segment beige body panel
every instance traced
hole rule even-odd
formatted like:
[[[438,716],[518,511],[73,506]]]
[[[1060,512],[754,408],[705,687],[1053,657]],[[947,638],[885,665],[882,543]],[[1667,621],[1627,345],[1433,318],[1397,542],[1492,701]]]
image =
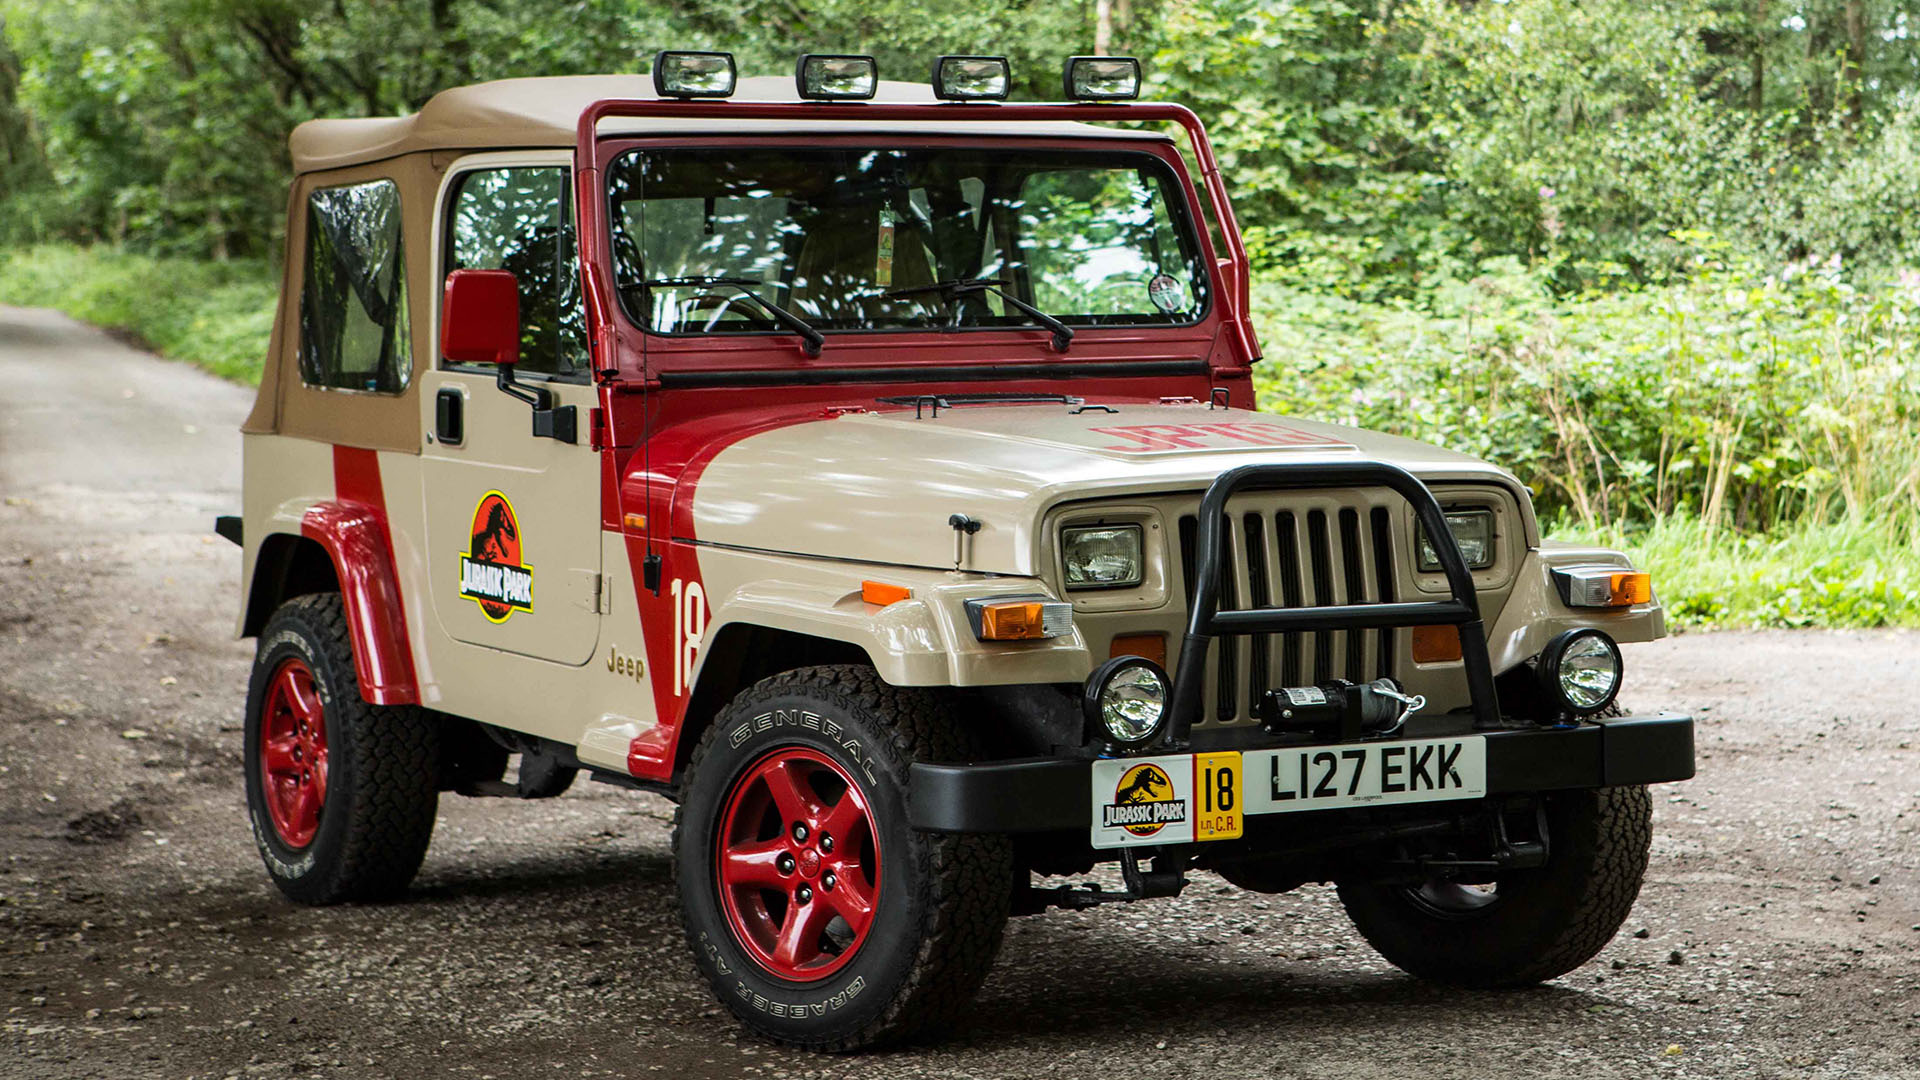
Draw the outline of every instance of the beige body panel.
[[[912,410],[850,415],[780,428],[741,440],[718,454],[704,470],[692,495],[696,537],[703,542],[881,564],[954,568],[952,513],[966,513],[983,524],[966,542],[959,569],[1037,577],[1042,571],[1044,537],[1037,527],[1052,507],[1067,501],[1118,499],[1176,490],[1202,491],[1219,474],[1240,465],[1274,462],[1391,461],[1431,482],[1467,479],[1524,491],[1510,474],[1470,458],[1413,441],[1306,420],[1200,406],[1116,406],[1114,411],[1071,412],[1061,404],[954,408],[917,421]],[[1533,544],[1537,536],[1529,508],[1518,511],[1522,538]]]
[[[441,630],[454,640],[571,665],[585,664],[597,649],[602,588],[600,455],[584,443],[570,444],[531,435],[530,406],[500,391],[490,373],[440,370],[423,374],[421,401],[430,414],[440,392],[458,394],[463,402],[465,437],[460,446],[429,442],[420,458],[421,481],[409,491],[424,505],[425,561],[434,616]],[[512,506],[521,560],[531,576],[532,611],[509,609],[503,620],[490,619],[477,601],[462,595],[462,559],[472,555],[476,511],[485,497],[497,491]],[[547,382],[559,405],[573,405],[583,419],[595,405],[595,390],[587,385]]]
[[[242,516],[243,527],[242,602],[236,617],[236,635],[246,633],[246,591],[253,583],[259,552],[267,537],[274,534],[302,536],[302,518],[313,505],[335,498],[333,447],[329,444],[303,439],[247,433],[242,438],[243,466]]]

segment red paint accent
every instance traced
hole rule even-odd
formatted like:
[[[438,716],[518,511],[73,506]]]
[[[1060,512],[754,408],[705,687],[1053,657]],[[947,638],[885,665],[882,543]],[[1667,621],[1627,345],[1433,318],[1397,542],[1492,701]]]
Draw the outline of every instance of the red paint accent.
[[[381,705],[418,704],[419,697],[379,472],[376,451],[334,446],[335,499],[312,506],[302,518],[302,533],[327,549],[335,567],[353,646],[355,671],[364,700]]]
[[[852,960],[869,936],[882,883],[880,850],[867,797],[848,770],[821,751],[799,745],[775,749],[752,764],[728,797],[715,838],[715,872],[725,918],[738,944],[770,975],[796,982],[815,982],[831,976]],[[845,941],[827,935],[835,917],[846,925]],[[821,796],[821,788],[839,792],[830,804]]]
[[[317,831],[327,792],[328,756],[324,707],[308,665],[295,657],[283,661],[269,679],[267,696],[261,713],[259,739],[262,795],[269,818],[282,843],[295,850],[308,846]]]
[[[445,283],[441,321],[441,347],[443,358],[460,363],[515,365],[519,358],[520,334],[518,285],[510,271],[462,269],[450,272]]]
[[[618,489],[622,513],[643,513],[655,529],[651,550],[663,559],[659,596],[644,588],[643,562],[648,549],[646,533],[627,533],[629,562],[649,665],[657,725],[631,742],[627,761],[631,775],[662,780],[670,778],[692,685],[676,686],[676,649],[685,649],[684,636],[676,640],[676,618],[682,627],[692,614],[685,609],[687,592],[694,586],[705,592],[694,541],[693,494],[705,468],[722,450],[753,435],[795,424],[820,421],[816,410],[804,404],[719,411],[654,430],[648,454],[630,453],[627,462],[628,473]],[[672,582],[681,581],[683,611],[675,613]],[[710,615],[710,604],[701,603],[697,617],[703,628]],[[672,402],[693,404],[692,397]]]
[[[1345,444],[1285,425],[1258,421],[1222,421],[1218,422],[1154,424],[1090,428],[1091,432],[1115,436],[1129,441],[1101,447],[1106,450],[1142,453],[1187,449],[1219,449],[1225,443],[1265,447],[1340,446]]]

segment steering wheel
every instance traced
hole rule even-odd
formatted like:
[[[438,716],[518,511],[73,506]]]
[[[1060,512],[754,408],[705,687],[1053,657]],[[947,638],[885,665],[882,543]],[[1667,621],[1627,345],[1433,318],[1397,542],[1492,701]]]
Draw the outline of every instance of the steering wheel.
[[[720,321],[731,313],[739,315],[763,329],[778,329],[780,324],[745,300],[741,294],[733,293],[705,292],[680,302],[680,322],[687,324],[696,322],[695,313],[703,308],[712,307],[716,309],[699,328],[700,332],[710,332]]]

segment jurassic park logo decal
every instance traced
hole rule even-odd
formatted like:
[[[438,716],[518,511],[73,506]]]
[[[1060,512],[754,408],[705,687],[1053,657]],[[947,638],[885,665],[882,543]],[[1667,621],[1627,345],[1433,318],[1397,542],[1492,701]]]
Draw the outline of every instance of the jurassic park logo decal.
[[[1185,822],[1187,814],[1186,799],[1176,797],[1173,782],[1166,771],[1154,763],[1142,763],[1124,773],[1116,788],[1113,801],[1103,807],[1102,827],[1121,828],[1136,837],[1150,837],[1159,834],[1168,824]]]
[[[522,557],[520,526],[511,502],[500,491],[489,491],[479,501],[472,520],[469,549],[460,556],[460,596],[475,601],[484,616],[493,623],[504,623],[517,611],[533,612],[533,573]]]

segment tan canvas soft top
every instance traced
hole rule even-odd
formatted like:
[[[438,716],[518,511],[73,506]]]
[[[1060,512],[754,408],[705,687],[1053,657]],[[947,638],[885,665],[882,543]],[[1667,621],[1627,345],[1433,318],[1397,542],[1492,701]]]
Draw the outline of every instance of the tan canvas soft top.
[[[572,146],[581,113],[601,99],[657,99],[649,75],[597,75],[510,79],[454,88],[435,95],[416,114],[399,117],[312,120],[295,127],[289,142],[295,172],[306,173],[380,160],[416,151]],[[854,131],[1124,138],[1163,138],[1157,133],[1114,129],[1076,122],[980,122],[976,123],[874,122],[852,125],[845,121],[717,120],[664,118],[617,118],[602,124],[604,134],[834,132]],[[755,77],[741,79],[733,101],[799,102],[792,78]],[[907,103],[936,101],[929,85],[882,80],[875,101]]]

